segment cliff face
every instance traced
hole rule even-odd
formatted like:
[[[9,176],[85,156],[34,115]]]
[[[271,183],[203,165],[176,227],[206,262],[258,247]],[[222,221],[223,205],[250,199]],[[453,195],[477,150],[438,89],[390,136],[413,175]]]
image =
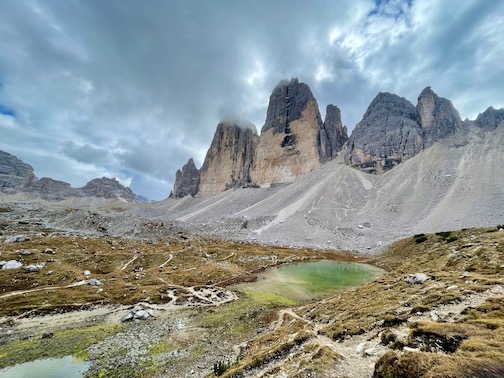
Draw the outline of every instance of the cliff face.
[[[172,193],[171,192],[170,197],[181,198],[190,195],[194,197],[198,192],[200,181],[200,171],[196,167],[192,158],[183,166],[181,170],[177,170],[176,177]]]
[[[348,141],[348,148],[345,155],[345,163],[371,173],[381,173],[392,168],[401,162],[413,156],[422,150],[423,144],[422,130],[417,121],[417,110],[409,101],[394,94],[380,92],[369,106],[362,120],[358,123]]]
[[[341,110],[336,106],[331,104],[326,107],[326,116],[323,125],[323,130],[319,133],[320,137],[320,142],[319,144],[321,149],[326,150],[321,155],[321,160],[325,161],[330,160],[336,157],[342,149],[344,144],[348,139],[348,132],[346,126],[343,126],[341,118]]]
[[[499,127],[504,127],[504,108],[499,109],[495,109],[492,107],[490,107],[482,113],[479,114],[474,122],[475,125],[480,128],[486,130],[493,130]]]
[[[78,189],[72,188],[70,184],[65,182],[51,179],[52,178],[43,177],[24,189],[24,192],[35,194],[43,199],[50,201],[58,201],[66,199],[72,197],[81,197],[85,195]]]
[[[371,173],[382,173],[392,168],[401,162],[408,159],[429,147],[438,140],[456,133],[463,128],[463,123],[458,113],[449,100],[437,96],[429,86],[421,92],[416,107],[407,100],[396,95],[388,93],[379,93],[368,108],[361,122],[357,125],[348,141],[348,148],[345,155],[345,163]]]
[[[432,91],[431,87],[426,87],[421,93],[418,98],[417,108],[418,114],[418,120],[423,132],[423,147],[427,148],[440,139],[456,133],[462,128],[462,121],[457,111],[449,100],[440,97]]]
[[[33,168],[16,157],[4,151],[0,151],[0,192],[8,193],[10,194],[27,187],[31,184],[36,181]]]
[[[265,125],[263,126],[256,153],[252,176],[254,183],[260,186],[267,186],[282,183],[292,182],[308,173],[315,168],[320,166],[321,162],[327,161],[332,155],[333,136],[328,134],[324,128],[321,119],[317,103],[308,86],[293,78],[290,82],[284,81],[280,82],[274,90],[270,98]]]
[[[258,141],[258,136],[254,125],[244,121],[224,121],[219,123],[212,142],[200,171],[200,182],[198,192],[198,196],[204,196],[213,195],[228,189],[233,188],[244,187],[252,185],[251,174],[251,170],[254,158],[254,154]]]

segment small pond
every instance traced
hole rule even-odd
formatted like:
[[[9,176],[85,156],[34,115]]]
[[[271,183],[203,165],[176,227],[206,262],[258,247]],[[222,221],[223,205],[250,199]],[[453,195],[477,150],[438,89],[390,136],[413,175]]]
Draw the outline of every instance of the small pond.
[[[327,260],[317,260],[319,261],[305,262],[276,267],[259,274],[256,282],[245,283],[234,285],[231,289],[248,292],[270,293],[279,295],[295,301],[302,301],[320,297],[342,289],[357,286],[372,280],[384,274],[384,270],[374,266],[361,263]]]
[[[16,365],[11,367],[0,370],[0,378],[81,378],[88,369],[90,363],[79,361],[70,356],[62,358],[38,360]]]

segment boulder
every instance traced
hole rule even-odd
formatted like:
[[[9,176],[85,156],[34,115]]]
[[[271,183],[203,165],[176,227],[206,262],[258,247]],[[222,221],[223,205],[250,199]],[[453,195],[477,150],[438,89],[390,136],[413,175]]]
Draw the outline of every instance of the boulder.
[[[102,284],[102,282],[100,280],[96,279],[90,279],[88,283],[89,285],[94,286],[101,286]]]
[[[10,260],[6,262],[2,265],[2,270],[16,269],[21,267],[22,265],[23,264],[15,260]]]
[[[414,274],[409,274],[407,278],[405,279],[406,283],[411,284],[422,284],[426,281],[431,279],[432,278],[423,273],[416,273]]]
[[[13,236],[6,238],[4,242],[5,244],[12,243],[21,242],[29,240],[29,238],[25,238],[27,237],[20,235],[16,235],[18,236]]]
[[[24,270],[27,272],[39,272],[43,267],[44,269],[45,263],[41,263],[41,264],[32,265],[28,265],[24,267]]]

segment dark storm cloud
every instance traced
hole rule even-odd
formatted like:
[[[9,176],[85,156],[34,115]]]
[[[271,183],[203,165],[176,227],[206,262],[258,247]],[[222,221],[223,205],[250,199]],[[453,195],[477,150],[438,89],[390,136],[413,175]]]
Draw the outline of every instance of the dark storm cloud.
[[[271,91],[280,80],[296,77],[310,85],[324,118],[326,104],[335,103],[342,109],[344,123],[351,129],[360,119],[370,101],[380,91],[392,91],[413,101],[424,86],[431,85],[441,95],[452,99],[463,115],[472,116],[489,105],[502,106],[503,52],[500,35],[504,34],[503,5],[492,1],[411,1],[407,0],[287,1],[160,1],[107,0],[69,1],[3,0],[0,5],[0,105],[15,112],[15,118],[0,111],[0,148],[16,154],[34,166],[37,174],[62,179],[78,186],[96,176],[116,176],[139,193],[158,200],[169,194],[175,171],[192,157],[201,164],[218,122],[223,118],[248,119],[261,129]]]

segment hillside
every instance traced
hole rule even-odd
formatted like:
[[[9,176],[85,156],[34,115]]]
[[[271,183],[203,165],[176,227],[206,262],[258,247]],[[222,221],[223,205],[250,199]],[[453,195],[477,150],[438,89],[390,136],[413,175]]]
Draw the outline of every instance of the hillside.
[[[198,198],[168,199],[160,203],[131,211],[132,214],[151,219],[176,221],[191,231],[239,239],[286,245],[304,245],[323,248],[335,248],[376,252],[400,237],[425,232],[436,232],[444,230],[486,226],[502,223],[504,216],[504,180],[504,155],[501,147],[504,142],[502,128],[486,131],[475,127],[466,132],[442,139],[429,148],[381,175],[370,175],[345,165],[341,156],[293,183],[268,189],[250,188],[226,191],[212,197]]]

